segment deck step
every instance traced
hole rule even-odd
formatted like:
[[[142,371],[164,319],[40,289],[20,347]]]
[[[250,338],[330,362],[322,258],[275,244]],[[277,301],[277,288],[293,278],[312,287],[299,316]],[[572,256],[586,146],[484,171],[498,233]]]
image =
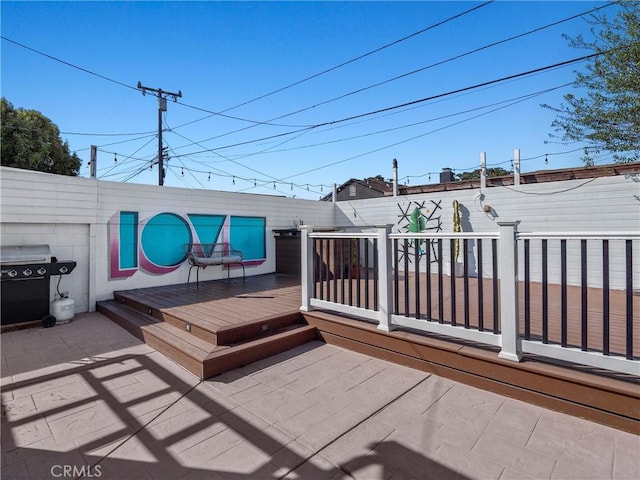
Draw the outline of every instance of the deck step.
[[[266,335],[251,341],[240,343],[223,350],[216,349],[208,355],[203,364],[204,378],[208,378],[242,366],[283,352],[317,339],[317,331],[316,327],[304,324],[297,324]]]
[[[298,312],[296,316],[291,312],[283,314],[281,320],[269,317],[264,319],[267,323],[252,323],[240,324],[241,334],[233,333],[227,337],[228,345],[217,345],[202,339],[190,332],[159,319],[152,314],[145,313],[137,306],[132,306],[117,300],[97,302],[97,310],[147,344],[201,379],[205,379],[288,350],[317,338],[317,328],[307,325]],[[260,327],[268,324],[268,328]]]
[[[97,310],[144,342],[200,378],[202,378],[202,362],[210,354],[214,347],[213,345],[166,323],[158,320],[151,316],[114,300],[97,302]]]
[[[114,301],[126,305],[132,309],[169,324],[181,330],[189,331],[194,335],[205,341],[215,345],[230,345],[248,341],[267,333],[273,332],[304,321],[298,308],[245,321],[222,326],[213,323],[207,319],[206,315],[197,316],[192,313],[186,313],[184,309],[163,308],[139,298],[135,291],[133,293],[115,291],[114,296]],[[241,295],[238,298],[244,298],[249,296]]]

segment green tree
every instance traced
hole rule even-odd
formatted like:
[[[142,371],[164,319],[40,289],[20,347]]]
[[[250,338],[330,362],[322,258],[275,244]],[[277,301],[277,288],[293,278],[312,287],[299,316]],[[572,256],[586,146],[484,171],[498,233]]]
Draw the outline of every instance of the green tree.
[[[481,171],[480,169],[478,169],[468,172],[463,172],[455,175],[457,181],[479,179]],[[491,168],[487,168],[486,171],[487,177],[492,177],[510,175],[512,174],[512,171],[506,170],[501,167],[495,167]]]
[[[29,110],[21,108],[16,109],[4,97],[0,100],[1,104],[0,118],[1,122],[1,165],[30,170],[35,170],[50,173],[74,176],[78,174],[82,162],[75,153],[70,153],[68,143],[61,139],[59,129],[51,120],[35,110]]]
[[[549,136],[568,142],[584,141],[588,143],[583,159],[588,166],[594,163],[593,155],[603,151],[614,152],[614,161],[623,162],[640,160],[640,0],[620,2],[618,14],[611,21],[604,13],[595,15],[589,20],[594,40],[588,42],[580,35],[574,38],[566,36],[572,47],[586,49],[599,54],[591,59],[584,72],[576,72],[575,88],[585,90],[584,94],[566,94],[560,108],[542,105],[558,113],[551,126],[556,130]]]

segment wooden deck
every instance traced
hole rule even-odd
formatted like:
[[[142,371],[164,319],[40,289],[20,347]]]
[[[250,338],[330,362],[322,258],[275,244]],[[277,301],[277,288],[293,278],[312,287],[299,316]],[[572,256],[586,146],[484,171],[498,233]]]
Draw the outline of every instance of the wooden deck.
[[[114,292],[114,301],[98,302],[98,310],[158,350],[201,378],[207,378],[225,371],[286,350],[315,338],[315,329],[305,324],[299,310],[301,294],[298,277],[276,274],[250,277],[244,282],[240,279],[223,280],[192,283]]]
[[[609,374],[582,367],[553,364],[528,356],[520,363],[498,359],[495,349],[461,343],[451,339],[401,330],[382,332],[369,323],[321,311],[300,313],[301,289],[298,276],[273,274],[248,277],[245,284],[239,279],[200,282],[199,288],[193,283],[115,292],[113,301],[98,302],[98,309],[124,328],[201,378],[206,378],[288,349],[316,338],[353,350],[420,369],[549,408],[576,415],[619,428],[640,433],[640,391],[637,377]],[[458,324],[464,321],[463,278],[455,282]],[[611,310],[612,320],[624,315],[624,298],[612,292]],[[598,345],[597,326],[601,314],[595,299],[589,305],[589,319],[595,323],[591,334]],[[490,326],[493,320],[491,289],[486,287],[484,291],[485,325]],[[451,302],[449,277],[445,277],[443,299],[446,318],[450,320]],[[556,300],[549,298],[550,325],[558,325]],[[611,350],[618,350],[622,336],[612,327]],[[532,313],[542,305],[536,287],[532,289]],[[415,313],[415,293],[409,293],[409,313]],[[568,313],[577,309],[573,295],[570,291]],[[571,321],[569,339],[576,339],[575,322]],[[470,325],[477,325],[477,313],[470,312]],[[634,339],[637,335],[638,318],[634,317]],[[410,277],[409,292],[415,292],[415,285]],[[477,292],[468,305],[477,305]],[[537,334],[538,325],[532,322],[532,334]],[[550,337],[555,339],[556,326],[550,329]],[[432,306],[434,316],[438,310],[437,303]],[[362,287],[361,298],[363,303],[365,294]],[[426,312],[426,303],[419,308]],[[333,299],[333,286],[329,293]],[[419,283],[425,287],[424,279]]]

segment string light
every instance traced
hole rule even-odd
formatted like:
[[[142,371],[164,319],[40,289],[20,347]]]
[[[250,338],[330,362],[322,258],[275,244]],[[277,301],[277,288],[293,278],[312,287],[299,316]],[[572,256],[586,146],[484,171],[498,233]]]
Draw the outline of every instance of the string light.
[[[317,189],[324,194],[324,184],[300,184],[282,179],[272,179],[260,179],[261,186],[272,185],[274,190],[278,190],[278,185],[284,186],[288,183],[291,191],[296,187],[302,189],[306,186],[306,190],[310,192],[312,186],[315,190]],[[561,152],[547,153],[527,158],[522,158],[521,161],[540,159],[544,158],[545,164],[548,164],[548,157],[554,155],[562,155],[585,149],[584,147],[572,150]],[[236,185],[236,177],[249,183],[253,180],[253,187],[258,187],[258,179],[254,177],[253,179],[235,175],[220,173],[219,177],[232,177],[232,185]],[[421,175],[408,175],[404,177],[407,186],[411,184],[411,178],[427,178],[429,183],[432,181],[432,175],[437,175],[437,173],[431,172],[426,172]],[[207,174],[207,181],[211,181],[212,171],[207,171],[194,169],[184,165],[181,168],[181,176],[185,177],[184,171],[195,173]],[[504,165],[510,163],[513,169],[514,160],[510,159],[497,163],[487,164],[487,167]],[[465,169],[451,169],[456,172],[462,172],[471,171],[479,167],[475,165]],[[153,166],[155,162],[147,160],[144,162],[149,162],[149,170],[153,172]],[[114,163],[117,163],[117,152],[104,152],[114,155]],[[417,185],[421,185],[421,180],[413,181]],[[91,166],[90,160],[86,165]],[[126,159],[133,158],[127,155]],[[331,190],[331,184],[327,187]],[[139,169],[138,173],[143,171]]]
[[[117,157],[114,153],[114,163],[116,163],[117,165],[118,159],[117,161]]]

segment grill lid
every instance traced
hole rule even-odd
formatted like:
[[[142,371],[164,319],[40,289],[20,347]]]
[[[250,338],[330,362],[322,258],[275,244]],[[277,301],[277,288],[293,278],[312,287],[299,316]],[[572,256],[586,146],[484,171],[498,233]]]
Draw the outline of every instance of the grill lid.
[[[12,264],[17,265],[26,264],[49,263],[51,262],[51,255],[49,245],[36,245],[14,246],[4,246],[0,246],[0,263],[5,264]]]

